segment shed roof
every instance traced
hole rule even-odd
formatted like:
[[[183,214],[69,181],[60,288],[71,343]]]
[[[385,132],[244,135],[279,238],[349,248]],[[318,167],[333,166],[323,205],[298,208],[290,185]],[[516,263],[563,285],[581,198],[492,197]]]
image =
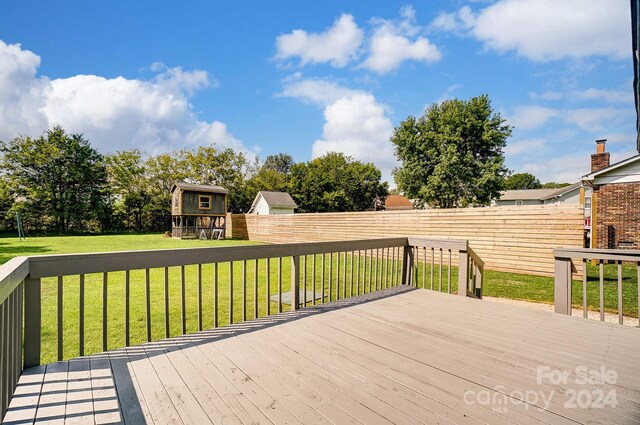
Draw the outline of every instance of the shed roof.
[[[535,200],[544,201],[559,196],[576,189],[581,186],[581,182],[578,182],[571,185],[560,188],[540,189],[509,190],[501,192],[500,201],[530,200]]]
[[[228,194],[228,190],[220,186],[216,186],[195,184],[180,183],[174,184],[171,190],[173,192],[176,187],[183,191],[202,192],[209,193],[213,193]]]
[[[256,197],[253,202],[252,207],[252,211],[255,206],[260,196],[262,196],[266,203],[272,208],[274,207],[279,208],[297,208],[297,205],[289,193],[285,192],[281,192],[259,191]]]
[[[401,195],[391,194],[386,197],[385,202],[385,206],[387,210],[394,210],[413,209],[413,205],[409,199]]]

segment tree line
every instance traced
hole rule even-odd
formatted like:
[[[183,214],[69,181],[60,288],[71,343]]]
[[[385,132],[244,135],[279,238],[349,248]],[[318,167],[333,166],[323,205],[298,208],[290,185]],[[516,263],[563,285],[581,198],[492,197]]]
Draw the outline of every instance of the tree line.
[[[247,212],[259,190],[290,192],[303,212],[354,211],[373,209],[375,199],[388,195],[387,182],[381,182],[381,172],[372,164],[359,162],[340,153],[330,153],[310,161],[296,163],[290,155],[282,153],[268,156],[265,161],[249,158],[245,153],[213,145],[146,156],[138,148],[104,155],[97,151],[83,135],[69,133],[58,125],[37,138],[20,136],[0,145],[0,225],[5,232],[15,228],[15,216],[20,213],[26,232],[67,234],[75,233],[138,231],[164,231],[170,229],[170,190],[175,182],[223,186],[229,190],[228,211],[234,213]]]
[[[11,230],[15,225],[15,215],[20,213],[26,231],[43,233],[149,231],[164,231],[170,229],[170,189],[175,182],[223,186],[229,190],[228,211],[234,213],[246,213],[259,190],[290,192],[299,207],[297,212],[364,211],[383,204],[389,192],[387,183],[381,181],[381,171],[370,163],[363,163],[341,153],[332,152],[306,162],[296,162],[286,153],[271,155],[262,161],[230,148],[210,145],[147,156],[137,148],[108,154],[99,153],[82,134],[69,134],[57,125],[37,138],[21,136],[0,144],[0,230]],[[398,191],[414,201],[418,207],[449,208],[487,205],[506,188],[538,187],[541,183],[531,175],[512,174],[505,166],[503,151],[513,129],[494,111],[487,94],[466,100],[453,99],[431,104],[420,117],[409,116],[396,127],[391,139],[399,165],[393,171]]]

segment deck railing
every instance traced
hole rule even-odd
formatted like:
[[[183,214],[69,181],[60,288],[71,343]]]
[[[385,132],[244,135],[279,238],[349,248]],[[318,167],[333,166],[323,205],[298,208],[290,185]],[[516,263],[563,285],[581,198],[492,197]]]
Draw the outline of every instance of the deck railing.
[[[608,294],[605,294],[605,266],[614,264],[616,268],[617,296],[617,306],[618,322],[624,324],[624,310],[623,306],[625,301],[629,304],[637,302],[636,314],[640,312],[640,250],[600,249],[588,249],[554,249],[555,264],[554,309],[556,313],[571,315],[572,311],[574,286],[572,276],[576,268],[572,261],[576,260],[582,263],[583,271],[580,291],[582,295],[582,313],[584,318],[588,317],[589,290],[588,285],[588,267],[590,262],[597,264],[598,272],[598,281],[599,319],[605,322],[605,303]],[[637,300],[625,299],[624,285],[629,286],[629,282],[623,283],[623,262],[625,267],[636,268],[637,281],[635,283],[637,290],[627,290],[626,294],[637,293]]]
[[[428,265],[431,278],[430,288],[436,290],[433,273],[438,272],[438,290],[443,291],[443,270],[447,275],[447,293],[452,291],[452,273],[456,273],[460,295],[477,297],[481,294],[483,263],[463,241],[400,237],[351,241],[263,245],[40,256],[14,258],[0,267],[0,419],[4,416],[23,368],[47,362],[126,346],[260,317],[377,291],[400,285],[428,286],[425,279]],[[121,322],[120,336],[113,338],[114,330]],[[455,270],[451,262],[455,257],[459,261]],[[431,258],[430,264],[426,262],[427,250]],[[134,335],[133,327],[141,331]]]

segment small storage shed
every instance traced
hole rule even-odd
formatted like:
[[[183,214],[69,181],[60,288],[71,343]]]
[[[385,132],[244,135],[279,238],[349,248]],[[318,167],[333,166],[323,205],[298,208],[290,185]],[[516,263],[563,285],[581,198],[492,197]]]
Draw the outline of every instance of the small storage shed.
[[[205,238],[210,239],[220,239],[225,237],[226,223],[227,199],[228,190],[219,186],[215,186],[179,183],[175,183],[172,188],[172,237],[183,239]]]
[[[290,214],[294,214],[294,209],[298,207],[288,192],[278,192],[260,191],[255,198],[249,211],[249,213],[254,213],[260,215]]]

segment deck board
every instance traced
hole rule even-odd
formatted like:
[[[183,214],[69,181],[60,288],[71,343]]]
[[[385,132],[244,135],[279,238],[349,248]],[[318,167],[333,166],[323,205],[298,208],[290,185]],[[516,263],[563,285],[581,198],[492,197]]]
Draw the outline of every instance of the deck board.
[[[457,424],[640,424],[640,329],[465,298],[459,296],[403,287],[179,337],[25,370],[4,422],[15,424],[40,423],[208,424]],[[616,384],[578,384],[573,376],[565,383],[535,382],[540,365],[556,370],[572,370],[581,365],[593,370],[603,366],[618,373]],[[571,400],[571,391],[615,391],[619,405],[614,408],[571,408],[564,405]],[[534,390],[550,398],[548,406],[543,399],[527,399],[527,393]],[[479,393],[494,402],[480,402]]]

